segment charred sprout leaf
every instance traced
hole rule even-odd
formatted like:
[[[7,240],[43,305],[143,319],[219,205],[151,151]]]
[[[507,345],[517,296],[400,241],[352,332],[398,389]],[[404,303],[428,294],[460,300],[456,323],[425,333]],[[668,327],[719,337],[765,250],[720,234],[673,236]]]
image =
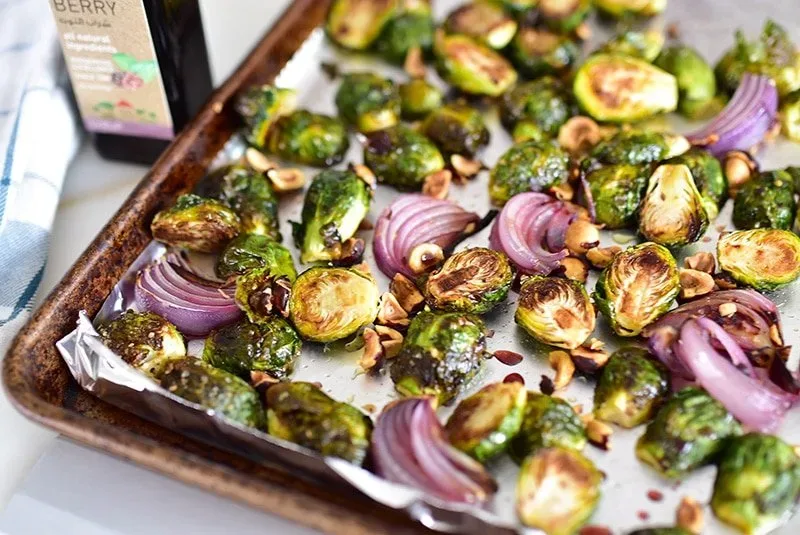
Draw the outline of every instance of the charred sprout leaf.
[[[300,110],[278,118],[270,131],[268,139],[268,150],[285,161],[316,167],[327,167],[341,162],[349,146],[347,127],[340,119],[303,110]]]
[[[420,130],[426,136],[444,153],[449,155],[456,154],[472,156],[489,143],[490,135],[481,112],[462,101],[456,101],[438,108],[429,115],[422,124]]]
[[[249,384],[240,378],[224,370],[215,368],[199,359],[188,357],[187,358],[171,363],[160,378],[161,387],[182,398],[248,427],[262,428],[264,423],[264,414],[258,394]]]
[[[397,125],[368,135],[364,150],[364,162],[375,174],[379,182],[386,183],[401,189],[419,189],[427,176],[444,168],[445,162],[442,155],[434,144],[425,136],[404,125]]]
[[[293,282],[296,277],[296,272],[290,252],[285,247],[266,236],[254,234],[242,234],[228,244],[217,259],[216,270],[217,275],[224,278],[243,274],[251,270],[261,268],[268,268],[274,278],[284,276]]]
[[[712,461],[725,445],[727,438],[741,434],[741,426],[723,406],[703,390],[693,387],[686,387],[673,395],[658,412],[654,420],[649,423],[644,434],[639,439],[636,446],[636,454],[638,458],[668,478],[679,478],[691,471]]]
[[[495,383],[488,385],[469,397],[460,402],[449,419],[445,428],[450,443],[479,461],[484,462],[504,451],[512,437],[516,435],[521,426],[527,395],[524,385],[517,382],[510,383]]]
[[[519,84],[502,97],[500,112],[502,122],[507,129],[512,130],[519,122],[524,121],[532,123],[539,127],[544,134],[551,136],[556,136],[560,128],[574,113],[574,107],[569,96],[560,81],[550,76],[546,76],[533,81]]]
[[[521,463],[528,456],[535,453],[543,448],[559,447],[579,451],[583,450],[587,442],[586,434],[582,421],[571,405],[562,399],[533,392],[528,392],[523,421],[519,432],[512,440],[509,446],[509,454],[517,463]]]
[[[526,280],[520,289],[515,319],[522,328],[539,342],[567,349],[575,349],[586,341],[594,330],[596,313],[584,286],[580,282],[562,278],[534,276]]]
[[[379,293],[377,285],[373,278],[355,269],[314,267],[304,272],[297,279],[292,289],[289,306],[291,320],[297,330],[304,339],[316,342],[330,342],[346,338],[374,320],[378,311]]]
[[[354,126],[360,131],[366,133],[371,132],[392,126],[398,123],[401,110],[401,104],[398,90],[393,81],[372,73],[362,72],[357,72],[344,75],[340,86],[336,94],[335,101],[339,114],[345,121]]]
[[[654,62],[655,65],[676,77],[679,93],[679,112],[690,119],[699,119],[700,112],[714,100],[717,90],[715,75],[711,67],[695,49],[685,45],[675,45],[665,48]]]
[[[293,110],[296,102],[296,92],[291,89],[278,88],[268,85],[252,87],[241,96],[237,103],[237,110],[245,124],[245,132],[248,142],[256,148],[262,149],[266,148],[267,138],[270,128],[277,118]]]
[[[617,164],[599,168],[589,173],[586,177],[595,203],[596,215],[596,221],[609,229],[618,229],[628,227],[634,223],[638,209],[646,191],[648,180],[648,169],[640,165]]]
[[[477,0],[464,4],[450,13],[444,22],[444,28],[449,33],[466,35],[494,49],[503,49],[513,38],[517,30],[517,22],[504,11],[502,7],[486,0]]]
[[[513,279],[513,273],[507,257],[503,253],[485,248],[473,248],[458,252],[447,258],[442,266],[428,277],[424,289],[427,302],[432,308],[447,311],[481,314],[489,311],[506,298]]]
[[[499,96],[511,87],[517,80],[517,73],[506,59],[490,48],[477,42],[466,36],[437,34],[434,45],[434,52],[437,62],[437,68],[444,79],[453,86],[467,93],[492,96]]]
[[[670,164],[679,164],[689,167],[696,186],[702,198],[709,220],[713,221],[719,213],[719,208],[727,197],[728,185],[720,163],[712,154],[699,148],[693,148],[683,154],[670,159],[664,162]]]
[[[443,404],[449,403],[479,370],[486,356],[485,347],[485,326],[479,317],[466,314],[423,311],[413,318],[399,354],[391,360],[390,374],[398,392],[406,396],[433,395]]]
[[[572,535],[587,521],[594,511],[600,499],[600,486],[604,478],[602,472],[587,458],[577,451],[567,448],[553,447],[544,449],[525,459],[521,467],[517,484],[517,512],[521,522],[527,526],[540,529],[548,535]]]
[[[717,246],[717,255],[720,269],[741,283],[763,291],[768,291],[792,282],[800,276],[800,237],[790,231],[774,229],[755,229],[726,233],[720,236]]]
[[[668,395],[669,391],[669,373],[661,363],[650,357],[646,350],[635,347],[627,347],[614,352],[602,370],[594,394],[594,414],[596,418],[628,428],[636,427],[648,421],[656,412]]]
[[[296,238],[301,250],[300,260],[304,263],[335,260],[342,256],[342,243],[354,236],[370,207],[372,194],[370,187],[354,171],[327,170],[318,174],[313,180],[305,196],[300,225],[296,232]]]
[[[621,19],[633,16],[642,17],[648,17],[657,15],[663,12],[667,5],[667,0],[595,0],[595,6],[606,15],[614,18]]]
[[[357,50],[365,50],[375,41],[383,28],[396,12],[401,0],[334,0],[328,13],[326,31],[329,37],[338,44],[346,48]]]
[[[442,92],[435,86],[422,79],[415,79],[401,85],[400,84],[399,91],[401,102],[402,117],[409,120],[422,118],[442,106],[443,98]]]
[[[203,353],[203,360],[213,366],[244,378],[249,378],[251,370],[265,372],[275,379],[285,379],[291,374],[295,359],[300,356],[301,342],[297,334],[288,322],[282,318],[273,316],[257,324],[244,320],[213,330],[205,342]]]
[[[418,48],[427,53],[433,45],[435,26],[429,9],[418,9],[416,10],[408,10],[389,20],[375,43],[375,50],[384,58],[391,63],[402,64],[411,49]]]
[[[543,23],[555,31],[565,34],[573,31],[586,19],[591,10],[592,4],[591,0],[539,0],[538,5],[538,13]]]
[[[639,215],[639,231],[645,239],[668,247],[680,247],[699,240],[707,228],[709,221],[704,202],[695,184],[690,168],[682,164],[662,164],[654,171],[649,180],[648,189],[642,202]]]
[[[528,191],[546,191],[556,185],[566,183],[569,177],[570,169],[569,157],[566,152],[552,144],[533,141],[527,141],[513,146],[502,155],[490,173],[489,192],[492,202],[499,205],[503,204],[516,194]]]
[[[649,62],[653,62],[660,55],[665,39],[663,33],[657,30],[639,31],[634,31],[630,30],[617,35],[606,43],[596,52],[606,54],[618,54],[636,58]],[[672,72],[667,69],[663,69],[670,73]]]
[[[733,222],[736,227],[742,229],[768,228],[791,229],[797,209],[792,176],[784,170],[777,170],[761,173],[741,186],[734,201]]]
[[[267,425],[269,434],[315,451],[325,456],[339,457],[358,465],[363,464],[368,451],[372,429],[372,422],[367,416],[351,405],[332,399],[313,384],[303,382],[279,383],[270,387],[267,392]]]
[[[211,253],[219,252],[231,240],[239,234],[241,227],[241,220],[232,209],[218,201],[191,194],[179,196],[173,207],[157,213],[151,224],[153,238],[166,244],[198,252]]]
[[[558,75],[568,72],[576,62],[580,51],[577,43],[568,35],[559,34],[545,29],[533,27],[522,27],[517,33],[510,46],[510,56],[514,64],[522,75],[531,78],[536,78],[546,75]]]
[[[680,290],[678,271],[675,259],[664,246],[648,242],[627,249],[615,255],[612,261],[602,272],[597,282],[593,296],[596,305],[609,322],[616,333],[621,336],[637,336],[641,330],[664,314],[672,305]]]
[[[732,439],[722,454],[711,500],[712,509],[718,518],[743,533],[761,533],[777,526],[793,508],[800,493],[800,461],[793,448],[778,437],[754,433]]]
[[[645,119],[656,114],[675,111],[678,103],[678,89],[675,77],[643,60],[619,55],[598,54],[590,57],[580,68],[575,76],[573,88],[577,100],[581,107],[596,120],[612,122],[630,122]]]
[[[182,335],[175,326],[159,315],[149,312],[139,313],[128,310],[115,319],[98,325],[97,330],[104,344],[128,364],[154,377],[158,377],[169,363],[182,358],[186,355],[186,349]]]
[[[604,164],[627,164],[636,165],[654,163],[664,159],[680,155],[687,151],[691,146],[684,136],[654,132],[646,132],[639,130],[628,130],[619,132],[611,138],[598,144],[593,150],[591,154],[592,159]]]
[[[792,141],[800,142],[800,90],[796,90],[781,100],[780,117],[783,134]]]

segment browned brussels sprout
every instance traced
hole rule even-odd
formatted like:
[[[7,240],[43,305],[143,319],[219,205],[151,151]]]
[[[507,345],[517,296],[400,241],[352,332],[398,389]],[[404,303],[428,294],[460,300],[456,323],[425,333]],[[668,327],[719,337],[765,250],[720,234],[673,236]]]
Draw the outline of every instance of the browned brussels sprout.
[[[791,229],[797,209],[793,176],[785,170],[776,170],[761,173],[741,186],[735,198],[732,219],[735,226],[740,229],[766,228]]]
[[[402,64],[412,49],[418,49],[426,53],[432,48],[435,28],[435,23],[430,12],[430,8],[426,2],[421,1],[412,7],[405,7],[403,11],[389,20],[375,42],[374,47],[378,54],[391,63]]]
[[[604,44],[597,52],[607,54],[619,54],[640,59],[649,62],[653,62],[659,55],[664,44],[664,34],[656,29],[642,32],[636,31],[626,31],[616,36]],[[666,71],[672,73],[667,68]]]
[[[636,216],[648,184],[648,169],[641,165],[618,164],[601,167],[589,172],[586,176],[595,204],[596,216],[596,222],[611,230],[628,227],[635,223]]]
[[[566,90],[558,79],[548,76],[532,81],[519,84],[502,97],[500,113],[502,122],[507,129],[512,130],[519,123],[525,121],[535,124],[545,136],[556,136],[560,128],[574,113],[574,107]]]
[[[255,234],[242,234],[228,244],[217,259],[216,273],[219,277],[226,278],[242,275],[252,270],[259,269],[267,269],[273,278],[286,277],[292,283],[296,277],[296,272],[291,254],[288,249],[266,236]]]
[[[667,5],[667,0],[595,0],[595,6],[604,14],[614,18],[621,19],[633,16],[649,17],[662,13],[665,9]]]
[[[444,153],[449,155],[458,154],[470,156],[474,155],[489,142],[490,135],[480,111],[462,101],[456,101],[438,108],[430,113],[422,124],[420,130],[426,136]]]
[[[396,12],[401,0],[334,0],[328,13],[326,27],[326,32],[332,40],[343,47],[358,50],[366,50],[377,38],[383,28]]]
[[[536,78],[546,75],[558,75],[568,72],[576,62],[580,51],[577,43],[569,35],[562,35],[545,29],[533,27],[523,27],[517,33],[510,46],[510,57],[521,74],[529,78]]]
[[[442,92],[436,87],[423,79],[414,79],[406,83],[400,85],[399,90],[401,102],[401,108],[403,119],[412,120],[423,118],[429,114],[442,106],[443,98]]]
[[[503,253],[484,248],[472,248],[454,254],[445,260],[444,264],[429,276],[425,285],[425,296],[430,306],[436,309],[457,312],[474,313],[478,314],[488,312],[507,297],[513,278],[513,273],[507,257]]]
[[[710,221],[714,220],[718,215],[720,207],[727,197],[728,193],[728,183],[719,160],[710,153],[702,149],[695,147],[680,155],[666,161],[665,163],[686,165],[690,170],[695,183],[701,196]]]
[[[464,4],[450,13],[447,17],[443,26],[448,33],[467,35],[494,49],[502,49],[511,41],[517,30],[517,23],[513,18],[506,14],[502,7],[485,0],[477,0]]]
[[[241,227],[241,220],[231,208],[215,200],[203,198],[192,194],[180,196],[173,207],[157,213],[151,224],[151,229],[154,239],[170,245],[198,252],[213,253],[221,251],[225,245],[239,234]]]
[[[674,45],[664,49],[655,61],[655,65],[676,77],[679,91],[679,112],[690,119],[700,119],[712,116],[714,111],[722,111],[716,103],[717,84],[714,73],[711,67],[696,50],[685,45]]]
[[[592,5],[592,0],[539,0],[537,8],[539,17],[544,24],[555,31],[566,34],[576,29],[587,17],[591,11]]]
[[[571,405],[562,399],[534,392],[528,392],[523,421],[519,432],[512,440],[509,446],[509,455],[518,463],[522,463],[526,457],[544,448],[558,447],[572,449],[578,451],[583,450],[587,442],[586,431],[580,418]]]
[[[379,182],[386,183],[401,189],[419,189],[427,176],[444,168],[445,162],[442,155],[436,146],[424,135],[404,125],[398,125],[370,134],[364,146],[364,162],[376,176]]]
[[[255,147],[262,150],[266,147],[267,137],[270,129],[278,117],[290,112],[294,109],[296,101],[296,92],[291,89],[278,88],[268,85],[250,87],[237,101],[236,108],[245,123],[245,135],[249,143]]]
[[[439,33],[436,37],[433,50],[437,60],[437,68],[444,79],[455,87],[467,93],[492,96],[499,96],[509,89],[517,80],[517,73],[507,60],[492,49],[473,40],[469,37],[461,35],[446,35]]]
[[[339,114],[345,121],[354,126],[360,131],[366,133],[377,131],[398,124],[401,111],[401,102],[398,90],[393,81],[373,73],[363,72],[345,74],[335,97],[335,101]]]
[[[267,147],[271,153],[286,161],[316,167],[328,167],[342,161],[349,146],[349,139],[346,125],[338,118],[314,113],[304,110],[299,110],[278,118],[273,125],[268,136]]]
[[[720,268],[738,282],[763,291],[768,291],[787,284],[800,277],[800,237],[790,231],[775,229],[754,229],[726,233],[720,236],[717,246],[717,256]]]
[[[534,141],[527,141],[513,146],[500,157],[490,174],[489,187],[489,192],[492,202],[499,205],[503,204],[516,194],[528,191],[546,191],[552,187],[567,182],[570,171],[570,162],[568,154],[561,149],[552,144]]]

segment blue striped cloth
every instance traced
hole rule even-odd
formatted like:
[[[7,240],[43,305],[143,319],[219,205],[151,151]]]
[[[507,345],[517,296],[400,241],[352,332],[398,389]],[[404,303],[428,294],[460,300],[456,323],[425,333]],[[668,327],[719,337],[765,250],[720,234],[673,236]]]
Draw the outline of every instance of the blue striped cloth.
[[[47,2],[43,0],[0,0],[0,128],[0,357],[4,354],[8,344],[29,314],[35,294],[42,279],[48,246],[49,235],[67,167],[77,148],[80,138],[66,88],[66,78],[56,30]]]

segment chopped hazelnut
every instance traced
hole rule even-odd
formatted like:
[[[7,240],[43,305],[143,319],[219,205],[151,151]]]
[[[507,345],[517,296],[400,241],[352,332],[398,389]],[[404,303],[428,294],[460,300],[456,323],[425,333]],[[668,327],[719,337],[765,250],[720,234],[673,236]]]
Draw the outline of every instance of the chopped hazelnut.
[[[586,429],[587,437],[590,443],[595,446],[606,451],[611,450],[611,437],[613,433],[613,429],[608,425],[603,422],[592,418],[586,424]]]
[[[381,297],[379,307],[379,311],[376,320],[379,325],[399,326],[404,327],[409,325],[408,314],[400,304],[395,296],[389,292],[385,292]]]
[[[731,302],[732,303],[724,303],[719,305],[718,309],[721,316],[726,317],[731,316],[737,312],[737,308],[736,304]]]
[[[557,185],[550,188],[549,192],[559,200],[566,201],[571,201],[574,196],[574,188],[568,183],[563,183]]]
[[[588,252],[589,250],[597,247],[600,240],[599,230],[597,226],[590,222],[581,218],[577,218],[568,226],[565,236],[565,245],[572,255],[582,255]]]
[[[453,169],[460,177],[467,179],[471,178],[477,175],[484,167],[481,161],[474,159],[470,159],[458,154],[455,154],[450,157],[450,162]]]
[[[447,168],[428,175],[425,179],[422,189],[422,194],[438,199],[444,199],[447,197],[452,179],[452,174]]]
[[[709,274],[705,272],[692,269],[679,268],[679,275],[681,289],[680,292],[680,299],[687,300],[699,296],[706,295],[714,290],[715,284],[713,277]]]
[[[441,247],[433,243],[422,243],[413,248],[410,253],[408,262],[411,270],[416,274],[421,274],[429,270],[440,263],[444,258],[444,253]]]
[[[374,330],[370,328],[365,328],[363,334],[364,342],[365,342],[363,354],[359,362],[361,369],[365,371],[369,371],[377,367],[384,355],[383,347],[382,347],[378,333]]]
[[[375,175],[370,168],[365,165],[361,164],[351,165],[351,170],[363,181],[372,189],[376,189],[375,188],[377,184],[377,179]]]
[[[691,269],[707,273],[713,275],[716,269],[716,261],[714,255],[708,252],[700,252],[685,258],[685,266]]]
[[[284,169],[271,169],[267,171],[267,175],[271,182],[274,188],[278,192],[288,192],[297,190],[303,188],[306,182],[305,174],[301,170],[297,169],[286,168]]]
[[[609,265],[613,259],[615,255],[623,250],[620,246],[613,245],[609,247],[596,247],[589,249],[586,253],[586,257],[592,265],[597,268],[602,269]]]
[[[424,297],[413,282],[407,277],[399,273],[395,275],[390,284],[390,290],[395,297],[402,308],[409,314],[415,311],[424,304]]]
[[[597,144],[601,139],[601,134],[600,129],[597,123],[589,117],[581,116],[576,116],[569,119],[560,129],[558,135],[558,142],[561,147],[572,155],[579,155],[586,152]]]
[[[426,67],[423,58],[422,51],[420,47],[415,46],[408,50],[404,63],[404,70],[411,78],[424,78],[426,75]]]
[[[588,277],[588,267],[584,261],[575,257],[566,257],[559,262],[564,271],[564,276],[569,279],[572,280],[585,283]]]
[[[594,348],[585,346],[581,346],[570,351],[570,353],[574,364],[577,370],[583,373],[592,375],[596,373],[605,366],[610,356],[609,352],[599,347]]]
[[[556,373],[553,383],[555,388],[558,390],[565,388],[572,380],[575,370],[575,366],[569,354],[565,351],[556,350],[549,353],[549,361],[550,365],[556,372]]]
[[[690,496],[684,496],[679,505],[676,512],[676,522],[677,526],[695,535],[699,535],[702,531],[704,524],[704,518],[703,511],[698,502]]]
[[[268,170],[277,168],[276,164],[270,160],[262,153],[257,149],[250,147],[245,152],[245,159],[249,166],[256,171],[263,173],[267,172]]]

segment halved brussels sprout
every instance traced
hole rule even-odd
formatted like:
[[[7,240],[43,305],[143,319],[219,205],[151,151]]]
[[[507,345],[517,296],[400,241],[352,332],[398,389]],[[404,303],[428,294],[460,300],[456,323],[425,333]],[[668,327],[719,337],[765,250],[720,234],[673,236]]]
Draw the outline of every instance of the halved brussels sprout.
[[[340,116],[346,121],[362,132],[367,133],[383,129],[398,124],[401,111],[401,103],[398,89],[393,81],[373,73],[363,72],[345,74],[335,97],[335,102]]]
[[[456,101],[445,105],[433,111],[425,120],[419,130],[425,135],[444,153],[449,155],[458,154],[472,156],[489,143],[490,135],[480,111],[462,101]]]
[[[573,90],[576,98],[581,107],[596,120],[611,122],[630,122],[645,119],[657,114],[675,111],[678,103],[678,89],[675,77],[643,60],[619,55],[598,54],[590,57],[578,70],[574,80]]]
[[[261,149],[265,148],[269,131],[272,125],[278,117],[290,112],[294,109],[297,97],[296,90],[279,88],[268,85],[250,87],[237,101],[236,108],[245,123],[246,130],[245,134],[248,142],[255,147]]]
[[[569,33],[576,29],[588,16],[592,8],[592,4],[591,0],[539,0],[537,8],[539,16],[544,24],[556,31],[562,33]]]
[[[601,167],[588,173],[586,179],[590,187],[595,205],[597,223],[602,224],[608,229],[618,229],[631,226],[635,221],[638,210],[645,193],[648,181],[648,169],[640,165],[619,164]]]
[[[550,76],[546,76],[533,81],[519,84],[503,96],[500,109],[501,119],[505,127],[511,131],[519,122],[525,121],[533,123],[539,127],[544,134],[551,136],[556,136],[561,126],[573,115],[575,111],[569,96],[560,81]]]
[[[791,174],[784,170],[777,170],[761,173],[741,186],[735,198],[732,219],[735,226],[741,229],[768,228],[791,229],[797,210],[797,204],[795,198],[794,182]]]
[[[666,247],[648,242],[627,249],[615,255],[612,261],[602,272],[597,282],[593,296],[595,303],[618,335],[629,337],[638,335],[644,327],[655,321],[671,307],[680,290],[678,271],[675,259]]]
[[[499,96],[511,87],[517,80],[517,73],[508,61],[492,49],[473,40],[469,37],[461,35],[446,35],[439,33],[435,38],[434,51],[437,61],[437,68],[442,77],[453,86],[467,93],[492,96]]]
[[[778,526],[793,509],[800,494],[800,461],[793,447],[777,437],[756,433],[749,434],[732,439],[722,454],[711,500],[711,507],[718,518],[743,533],[763,533]]]
[[[800,237],[790,231],[774,229],[755,229],[725,233],[719,237],[717,247],[717,257],[720,269],[731,276],[736,281],[760,290],[768,291],[789,283],[800,277]]]
[[[690,168],[682,164],[663,164],[658,166],[649,179],[648,189],[642,202],[639,215],[639,231],[645,239],[669,247],[679,247],[695,242],[701,238],[708,226],[709,221],[704,202],[695,184]]]
[[[511,134],[513,142],[516,144],[523,143],[528,141],[547,142],[551,140],[551,136],[544,133],[538,125],[533,122],[526,120],[522,120],[515,125]]]
[[[681,478],[691,471],[712,461],[724,447],[728,438],[741,434],[741,426],[723,406],[703,390],[695,387],[686,387],[672,396],[658,412],[636,444],[636,456],[666,477],[671,478]]]
[[[291,254],[285,247],[266,236],[254,234],[242,234],[228,244],[217,259],[216,272],[219,277],[226,278],[244,274],[253,269],[268,268],[274,278],[285,276],[293,283],[297,275]]]
[[[275,379],[286,379],[292,372],[295,359],[300,356],[301,342],[297,334],[288,322],[280,317],[273,316],[257,324],[244,320],[213,330],[205,341],[203,353],[203,360],[216,368],[222,369],[240,377],[249,378],[252,371],[266,372]]]
[[[289,305],[291,320],[297,330],[304,339],[316,342],[330,342],[346,338],[374,320],[377,315],[380,295],[375,279],[355,269],[314,267],[302,273],[297,279],[292,289]]]
[[[267,391],[267,428],[270,435],[289,441],[318,452],[323,455],[341,458],[360,466],[367,456],[372,430],[372,423],[369,417],[351,405],[332,399],[313,384],[304,382],[292,382],[273,385]]]
[[[646,132],[639,130],[625,130],[619,132],[609,139],[601,142],[591,151],[591,158],[605,164],[627,164],[636,165],[653,163],[685,153],[691,146],[686,138],[680,135],[657,132]]]
[[[263,428],[264,422],[264,413],[258,393],[244,380],[224,370],[215,368],[200,360],[192,357],[187,357],[181,360],[170,363],[160,377],[160,385],[169,392],[186,400],[212,410],[225,417],[248,427]]]
[[[442,266],[431,274],[426,281],[424,291],[427,302],[432,308],[452,312],[481,313],[488,312],[507,297],[513,278],[513,274],[509,261],[503,253],[485,248],[472,248],[458,252],[447,258]]]
[[[342,243],[354,236],[360,224],[369,211],[372,197],[372,188],[353,171],[327,170],[318,174],[313,180],[305,196],[300,225],[295,228],[295,240],[301,250],[300,259],[302,263],[336,260],[342,256]]]
[[[702,149],[695,147],[681,155],[670,159],[664,162],[670,164],[679,164],[688,166],[690,170],[696,186],[703,200],[708,219],[712,221],[717,217],[720,207],[727,197],[728,187],[726,178],[719,160],[710,153]]]
[[[412,120],[422,118],[442,106],[443,100],[442,92],[437,87],[422,79],[414,79],[406,83],[400,85],[399,92],[401,100],[401,105],[402,115],[404,119]]]
[[[365,50],[375,41],[383,28],[396,12],[401,0],[334,0],[328,13],[326,27],[327,34],[336,43],[346,48],[357,50]]]
[[[544,29],[532,27],[522,27],[517,33],[510,46],[510,56],[514,64],[522,75],[531,78],[538,78],[544,75],[558,75],[568,72],[576,62],[580,51],[577,43],[568,35],[563,35]]]
[[[417,48],[427,53],[433,44],[435,25],[429,9],[421,9],[407,10],[388,21],[374,44],[375,50],[384,58],[391,63],[402,64],[412,49]]]
[[[635,347],[625,347],[614,352],[602,370],[594,394],[594,414],[596,418],[628,428],[633,428],[646,422],[653,416],[669,394],[669,373],[662,364],[650,356],[646,350]]]
[[[494,49],[502,49],[511,41],[517,30],[517,22],[511,17],[506,14],[502,7],[488,1],[476,0],[464,4],[450,13],[445,20],[443,26],[448,33],[466,35]]]
[[[253,323],[269,322],[274,315],[286,315],[288,308],[288,303],[292,282],[287,275],[275,276],[270,267],[263,267],[249,270],[244,275],[239,275],[236,279],[235,301],[238,306]]]
[[[373,172],[376,176],[378,181],[403,189],[419,189],[427,176],[444,168],[445,164],[444,158],[435,145],[424,135],[404,125],[398,125],[370,134],[364,146],[364,162]]]
[[[399,354],[391,360],[390,374],[398,392],[405,396],[431,395],[436,397],[440,403],[447,404],[458,394],[461,389],[478,371],[487,355],[485,349],[485,339],[486,329],[480,317],[466,314],[423,311],[416,315],[412,320]]]
[[[527,526],[540,529],[548,535],[572,535],[587,521],[594,511],[600,499],[600,486],[604,478],[603,473],[587,458],[577,451],[566,448],[553,447],[542,450],[527,458],[521,466],[517,484],[517,513],[521,522]]]
[[[685,45],[675,45],[665,48],[655,60],[655,65],[676,77],[679,93],[679,112],[690,119],[700,119],[701,111],[708,107],[714,99],[717,91],[716,79],[712,68],[695,49]]]
[[[460,402],[448,420],[445,429],[450,443],[479,461],[484,462],[505,450],[511,438],[517,434],[522,422],[527,395],[524,385],[518,382],[510,383],[495,383],[487,385],[476,393]]]
[[[678,527],[655,527],[653,528],[648,528],[638,529],[627,534],[628,535],[692,535],[692,533],[682,528]]]
[[[581,451],[586,446],[587,440],[585,429],[579,416],[568,402],[562,399],[534,392],[528,392],[523,421],[519,432],[510,442],[508,451],[511,457],[515,462],[520,463],[528,456],[544,448],[558,447]]]
[[[158,377],[170,362],[182,359],[186,354],[186,349],[182,335],[174,325],[157,314],[150,312],[137,313],[129,309],[113,320],[101,323],[97,327],[97,331],[104,344],[128,364],[154,377]]]
[[[598,49],[596,53],[611,54],[618,54],[636,58],[649,62],[654,62],[661,52],[664,45],[665,39],[664,34],[660,31],[656,30],[638,31],[629,30],[615,36]],[[664,68],[657,64],[656,65],[673,74],[670,70]]]
[[[568,182],[570,171],[570,160],[566,152],[552,144],[533,141],[527,141],[513,146],[500,157],[490,174],[489,185],[489,192],[492,202],[499,205],[503,204],[516,194],[528,191],[547,191],[551,187]]]
[[[173,207],[157,212],[151,223],[151,231],[154,239],[172,246],[184,248],[193,251],[208,253],[216,253],[223,249],[227,243],[237,236],[241,229],[241,220],[231,208],[215,200],[201,197],[192,194],[180,195]]]
[[[316,167],[327,167],[342,161],[349,146],[349,139],[346,125],[339,118],[313,113],[303,109],[278,118],[271,129],[268,137],[267,146],[269,151],[286,161]]]
[[[640,16],[647,17],[657,15],[663,12],[667,5],[667,0],[594,0],[595,6],[606,15],[616,18],[624,18],[634,16]]]
[[[582,283],[563,278],[534,276],[527,279],[520,288],[518,304],[515,316],[516,322],[535,339],[543,343],[567,349],[575,349],[584,343],[594,331],[596,315],[595,309]]]
[[[782,133],[789,139],[796,142],[800,142],[800,90],[796,90],[781,100],[780,117],[782,128]]]

